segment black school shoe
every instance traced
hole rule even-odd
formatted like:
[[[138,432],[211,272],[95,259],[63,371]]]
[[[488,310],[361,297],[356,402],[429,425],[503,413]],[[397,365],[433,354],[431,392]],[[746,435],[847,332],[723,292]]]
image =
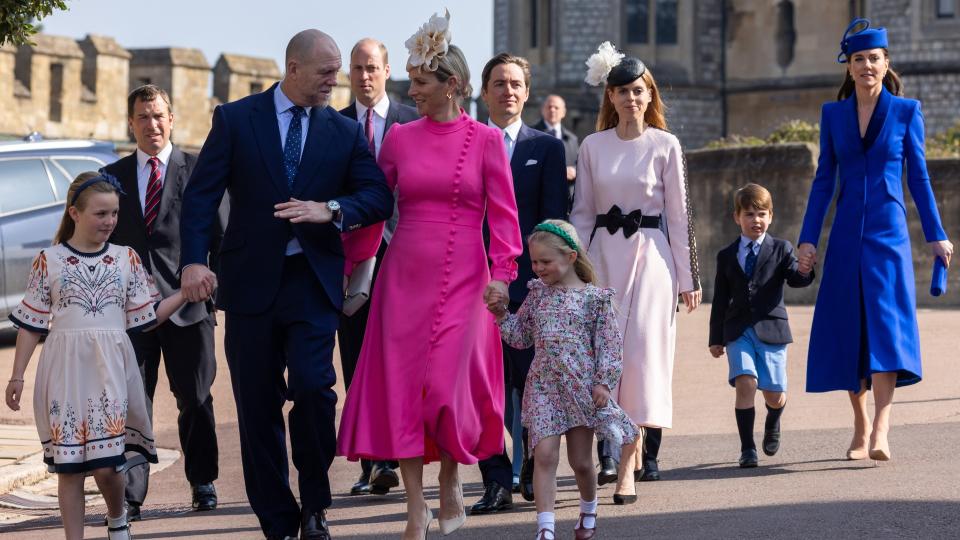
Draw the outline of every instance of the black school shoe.
[[[751,448],[743,451],[742,452],[738,462],[740,468],[754,468],[758,466],[759,457],[756,449]]]
[[[777,422],[773,428],[769,430],[765,429],[763,439],[762,446],[764,453],[768,456],[774,456],[778,451],[780,447],[780,441],[781,435],[779,422]]]

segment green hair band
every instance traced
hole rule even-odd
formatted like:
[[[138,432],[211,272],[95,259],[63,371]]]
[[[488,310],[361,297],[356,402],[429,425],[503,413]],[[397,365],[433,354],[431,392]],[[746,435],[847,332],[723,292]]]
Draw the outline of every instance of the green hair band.
[[[574,252],[579,252],[579,247],[576,241],[562,228],[552,223],[543,222],[535,226],[534,231],[541,231],[551,233],[560,237]]]

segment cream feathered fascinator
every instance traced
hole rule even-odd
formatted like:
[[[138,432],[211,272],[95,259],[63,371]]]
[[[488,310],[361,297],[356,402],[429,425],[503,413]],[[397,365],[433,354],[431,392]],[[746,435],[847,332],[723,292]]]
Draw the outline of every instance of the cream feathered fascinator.
[[[597,52],[590,56],[585,63],[588,68],[587,74],[584,81],[593,86],[600,86],[605,82],[609,74],[613,68],[620,64],[625,55],[615,49],[613,45],[608,40],[600,45]]]
[[[447,53],[450,45],[451,35],[449,28],[450,13],[445,8],[445,16],[441,17],[435,13],[424,25],[406,41],[405,45],[409,52],[408,67],[418,67],[427,71],[436,71],[440,61]]]

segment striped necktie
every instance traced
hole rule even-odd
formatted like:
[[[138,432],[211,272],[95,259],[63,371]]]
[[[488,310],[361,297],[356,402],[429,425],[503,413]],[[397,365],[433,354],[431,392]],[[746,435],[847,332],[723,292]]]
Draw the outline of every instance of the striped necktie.
[[[148,235],[153,233],[155,223],[158,213],[162,190],[163,181],[161,177],[160,162],[157,157],[152,157],[147,161],[151,168],[144,204],[144,217],[146,228]]]
[[[374,110],[368,107],[366,115],[366,120],[364,129],[370,151],[376,158],[376,144],[375,140],[374,115]]]
[[[744,268],[744,272],[748,278],[752,278],[755,268],[757,257],[755,250],[756,242],[750,242],[747,247],[748,251],[745,260]]]

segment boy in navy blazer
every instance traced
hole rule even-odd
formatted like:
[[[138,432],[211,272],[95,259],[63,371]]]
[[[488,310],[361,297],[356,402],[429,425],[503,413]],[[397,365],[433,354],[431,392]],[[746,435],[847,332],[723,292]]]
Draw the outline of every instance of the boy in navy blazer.
[[[741,228],[741,237],[718,253],[714,295],[710,319],[709,351],[717,359],[726,352],[729,365],[728,383],[736,388],[735,412],[741,443],[740,468],[749,468],[758,466],[758,455],[753,437],[755,414],[754,401],[757,388],[762,391],[767,409],[763,442],[764,454],[774,456],[780,446],[780,418],[786,402],[786,349],[792,338],[783,299],[783,282],[792,287],[805,287],[812,283],[814,276],[812,255],[798,261],[791,243],[766,234],[773,217],[772,198],[768,190],[751,182],[736,192],[734,219]]]

